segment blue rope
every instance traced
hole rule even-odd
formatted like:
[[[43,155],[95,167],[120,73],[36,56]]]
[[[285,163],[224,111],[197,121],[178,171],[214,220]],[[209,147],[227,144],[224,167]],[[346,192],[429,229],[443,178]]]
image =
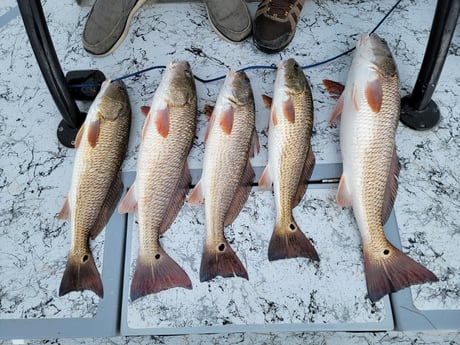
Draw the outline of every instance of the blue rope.
[[[302,66],[302,69],[307,69],[312,68],[329,63],[349,54],[355,50],[355,47],[350,49],[337,55],[319,62],[313,63],[309,65]],[[167,67],[160,65],[158,66],[154,66],[122,76],[112,80],[113,81],[118,81],[142,74],[149,71],[156,69],[164,69]],[[385,15],[369,33],[373,33],[379,28],[402,1],[403,0],[398,0],[392,7]],[[273,64],[268,66],[266,65],[260,65],[248,66],[240,69],[237,71],[244,71],[256,69],[256,70],[263,69],[277,69],[276,65]],[[204,83],[208,83],[217,81],[225,78],[227,75],[223,75],[216,77],[208,79],[201,78],[195,75],[194,78],[198,81]],[[78,85],[72,85],[69,87],[97,87],[101,84],[80,84]]]

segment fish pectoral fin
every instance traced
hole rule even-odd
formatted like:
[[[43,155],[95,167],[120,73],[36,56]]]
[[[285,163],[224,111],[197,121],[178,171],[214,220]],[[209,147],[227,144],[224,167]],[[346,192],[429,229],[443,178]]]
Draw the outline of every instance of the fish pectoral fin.
[[[210,121],[212,115],[213,109],[214,111],[214,106],[207,104],[205,104],[204,107],[204,114],[208,122],[209,121]]]
[[[260,145],[258,135],[256,130],[255,127],[253,133],[252,137],[250,150],[249,155],[250,158],[252,158],[256,155],[254,154],[258,154],[260,150]]]
[[[150,106],[141,106],[140,109],[142,114],[146,117],[147,117],[150,111]]]
[[[143,141],[147,132],[150,122],[150,120],[151,116],[149,112],[146,116],[142,130],[141,137],[141,141]]]
[[[100,128],[100,124],[101,120],[100,119],[96,119],[96,120],[90,122],[88,129],[88,134],[87,138],[90,145],[90,146],[94,148],[97,144],[98,138],[99,138]]]
[[[267,163],[267,165],[262,173],[262,174],[258,183],[259,189],[262,190],[271,190],[273,182],[271,177],[269,165]]]
[[[222,130],[225,134],[230,135],[232,131],[233,127],[234,119],[234,110],[233,106],[230,106],[226,108],[222,112],[219,125]]]
[[[69,201],[67,196],[64,201],[63,205],[58,215],[57,214],[57,219],[62,220],[69,219],[71,213]]]
[[[204,142],[206,143],[213,126],[214,126],[216,115],[214,112],[214,108],[213,106],[213,112],[212,110],[208,124],[206,128],[206,130],[204,138]]]
[[[112,184],[107,194],[96,222],[91,229],[90,234],[91,239],[94,240],[100,233],[107,224],[115,209],[115,208],[123,193],[124,186],[122,180],[121,176],[119,173],[116,178]]]
[[[204,203],[204,198],[202,190],[202,184],[201,179],[195,186],[192,191],[188,198],[188,202],[193,205],[200,205]]]
[[[126,194],[118,208],[118,212],[121,214],[128,213],[133,213],[137,211],[137,207],[138,207],[135,190],[135,186],[136,182],[133,183],[133,184],[128,190],[127,194]]]
[[[435,282],[439,280],[432,272],[402,252],[387,241],[386,245],[379,251],[372,249],[369,244],[363,246],[364,264],[365,275],[369,299],[373,302],[380,300],[383,296],[409,286],[429,282]]]
[[[169,105],[166,104],[164,108],[157,109],[154,114],[154,119],[157,131],[164,138],[168,137],[170,126],[170,122]]]
[[[130,295],[131,301],[134,301],[141,297],[175,287],[180,287],[188,289],[192,289],[192,284],[190,279],[186,272],[159,246],[157,253],[151,258],[138,256],[135,269],[130,288]]]
[[[293,102],[291,97],[288,97],[283,103],[283,112],[284,116],[288,121],[290,123],[295,123],[295,110]]]
[[[262,95],[262,100],[264,104],[265,107],[269,109],[271,108],[272,104],[272,97],[269,96],[265,94]]]
[[[380,110],[382,105],[383,93],[382,86],[379,78],[366,82],[365,95],[366,99],[369,106],[374,113],[378,113]]]
[[[248,274],[245,268],[231,247],[224,238],[221,243],[211,244],[205,243],[203,250],[200,268],[200,281],[202,282],[211,280],[217,276],[228,277],[232,277],[236,276],[248,279]]]
[[[348,207],[352,206],[352,196],[350,192],[349,191],[346,180],[343,174],[342,175],[339,184],[336,199],[339,206],[344,207]]]
[[[328,92],[333,95],[339,96],[342,94],[345,87],[345,85],[341,83],[334,81],[326,79],[325,78],[322,82]]]
[[[315,155],[310,145],[307,155],[302,172],[301,179],[300,177],[299,183],[296,194],[293,201],[292,208],[296,207],[300,202],[304,195],[308,187],[308,183],[312,174],[315,163]]]
[[[384,196],[384,200],[381,219],[382,219],[382,227],[386,223],[390,215],[393,208],[397,193],[399,180],[398,180],[400,169],[400,165],[398,157],[396,151],[396,147],[393,153],[392,162],[391,164]]]
[[[231,204],[225,218],[224,225],[225,226],[231,225],[240,212],[248,198],[252,187],[252,183],[255,177],[254,171],[248,159],[248,161],[245,170],[239,185],[236,191]]]
[[[81,255],[69,254],[66,267],[61,282],[59,290],[59,297],[73,291],[90,290],[96,293],[99,297],[103,298],[103,286],[101,278],[94,261],[93,255],[89,252]]]
[[[162,220],[159,231],[161,235],[169,228],[176,218],[184,202],[190,186],[192,179],[187,163],[185,163],[183,167],[182,173],[180,178],[169,202],[167,209],[167,211]]]
[[[332,124],[341,114],[343,110],[344,102],[344,98],[343,93],[339,98],[335,107],[331,115],[329,120],[329,124]]]

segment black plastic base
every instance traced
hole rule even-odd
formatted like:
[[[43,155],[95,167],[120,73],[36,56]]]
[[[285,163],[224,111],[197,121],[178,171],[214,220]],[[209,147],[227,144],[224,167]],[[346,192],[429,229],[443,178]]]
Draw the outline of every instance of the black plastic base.
[[[69,148],[74,148],[75,144],[75,139],[77,134],[79,130],[79,128],[70,127],[64,120],[62,120],[59,125],[57,131],[57,136],[60,143],[65,146]]]
[[[431,100],[425,108],[421,110],[414,109],[414,108],[411,104],[411,95],[401,98],[401,111],[400,118],[401,122],[412,129],[419,130],[427,130],[432,128],[438,124],[440,119],[440,112],[438,107],[435,102]]]

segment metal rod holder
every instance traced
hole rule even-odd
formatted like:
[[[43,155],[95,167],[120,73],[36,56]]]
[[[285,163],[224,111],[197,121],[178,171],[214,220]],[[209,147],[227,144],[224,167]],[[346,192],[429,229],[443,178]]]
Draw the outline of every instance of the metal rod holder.
[[[413,129],[420,130],[424,130],[432,128],[439,122],[440,116],[439,108],[431,98],[433,94],[440,76],[448,51],[453,34],[455,30],[457,19],[459,15],[460,1],[456,0],[438,0],[429,38],[421,68],[413,90],[411,94],[402,98],[401,103],[401,114],[400,118],[401,122]]]

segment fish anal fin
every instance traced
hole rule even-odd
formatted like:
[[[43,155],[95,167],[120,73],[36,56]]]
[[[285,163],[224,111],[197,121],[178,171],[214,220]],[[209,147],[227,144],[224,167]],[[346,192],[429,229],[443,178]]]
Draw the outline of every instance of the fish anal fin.
[[[75,150],[76,148],[77,150],[80,145],[85,128],[85,124],[83,123],[76,136],[74,144]]]
[[[368,104],[371,109],[374,113],[376,113],[380,111],[382,105],[383,93],[382,86],[380,81],[378,78],[370,81],[367,81],[365,89],[365,96]]]
[[[160,234],[164,233],[172,224],[176,218],[184,202],[189,189],[192,178],[188,166],[186,162],[183,167],[181,176],[173,193],[168,205],[167,211],[160,225]]]
[[[239,277],[248,279],[248,273],[238,257],[226,240],[224,239],[219,243],[212,243],[214,244],[205,243],[203,250],[200,268],[200,282],[209,281],[218,276],[227,277]]]
[[[132,186],[129,188],[127,193],[120,204],[118,208],[118,212],[121,214],[128,213],[132,213],[136,212],[137,208],[137,202],[135,192],[135,181]]]
[[[57,216],[57,219],[62,220],[69,219],[71,213],[69,201],[67,196],[65,199],[62,207],[61,210]]]
[[[329,124],[332,124],[341,114],[343,110],[344,102],[344,98],[343,93],[339,98],[335,107],[331,115],[329,120]]]
[[[400,165],[398,157],[396,151],[396,147],[393,154],[393,155],[391,164],[384,196],[384,201],[382,211],[382,226],[386,223],[390,215],[393,208],[397,193],[398,189],[398,180],[400,169]]]
[[[220,123],[219,124],[222,130],[225,134],[230,135],[232,131],[234,119],[234,108],[230,106],[224,110],[223,111],[220,119]]]
[[[363,245],[364,266],[368,296],[371,301],[375,302],[379,300],[384,296],[390,293],[412,285],[421,284],[428,282],[435,282],[439,280],[432,272],[393,246],[387,241],[386,245],[377,251],[369,245]]]
[[[91,239],[95,239],[101,232],[108,222],[115,209],[117,204],[121,197],[123,193],[124,186],[122,181],[122,177],[119,173],[116,178],[110,187],[103,204],[99,215],[95,224],[91,229],[90,234]]]
[[[200,205],[204,203],[204,198],[202,188],[202,184],[201,179],[195,186],[192,191],[188,198],[188,202],[191,204],[196,205]]]
[[[352,196],[350,193],[348,188],[346,179],[344,175],[342,175],[339,184],[336,199],[339,206],[344,207],[348,207],[352,206]]]
[[[312,174],[315,163],[315,155],[310,145],[306,158],[297,190],[293,203],[292,208],[296,207],[300,202],[304,195],[308,187],[308,182]]]
[[[310,241],[300,229],[292,217],[291,217],[290,221],[286,222],[277,221],[269,243],[268,256],[269,261],[299,257],[305,257],[315,261],[319,261],[318,254]]]
[[[103,287],[101,278],[94,261],[93,255],[89,252],[86,253],[77,255],[77,254],[70,253],[67,261],[67,265],[62,278],[59,290],[59,296],[62,296],[70,292],[75,291],[90,290],[96,293],[99,297],[103,298]]]
[[[155,111],[154,118],[155,123],[158,133],[164,138],[168,137],[170,124],[169,111],[169,106],[167,105],[163,108],[159,109]]]
[[[248,160],[245,170],[239,185],[236,191],[231,204],[228,211],[224,222],[224,226],[227,226],[233,223],[233,222],[240,212],[248,198],[252,187],[252,183],[254,179],[255,175],[253,168]]]
[[[259,181],[258,183],[259,189],[264,190],[271,190],[273,182],[270,173],[270,169],[268,163],[267,165],[263,171]]]
[[[100,131],[100,119],[96,119],[96,120],[90,122],[88,129],[88,141],[91,147],[95,147],[97,144],[98,139]]]
[[[322,82],[328,92],[331,94],[340,96],[342,94],[345,87],[345,85],[341,83],[334,81],[326,79],[325,78]]]
[[[134,273],[131,284],[130,293],[131,301],[134,301],[144,296],[172,288],[176,287],[180,287],[188,289],[192,289],[192,284],[190,279],[185,271],[160,247],[158,247],[158,253],[151,259],[140,256],[138,256]]]
[[[294,105],[290,96],[283,102],[283,113],[286,119],[291,123],[295,123],[295,110]]]

